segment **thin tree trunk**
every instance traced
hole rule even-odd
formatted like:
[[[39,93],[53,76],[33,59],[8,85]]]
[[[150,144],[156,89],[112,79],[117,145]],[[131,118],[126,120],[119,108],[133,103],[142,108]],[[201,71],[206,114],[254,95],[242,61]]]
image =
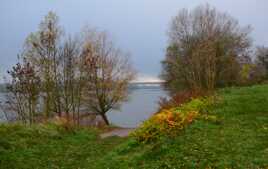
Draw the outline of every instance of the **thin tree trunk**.
[[[110,125],[109,121],[105,114],[103,113],[101,114],[100,114],[104,121],[106,125]]]

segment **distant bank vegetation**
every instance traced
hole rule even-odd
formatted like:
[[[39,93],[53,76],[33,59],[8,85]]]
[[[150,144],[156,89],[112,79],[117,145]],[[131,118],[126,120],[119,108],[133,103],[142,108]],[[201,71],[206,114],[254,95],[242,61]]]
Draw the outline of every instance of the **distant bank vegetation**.
[[[0,92],[3,93],[7,92],[8,90],[7,89],[7,85],[5,84],[0,84]]]

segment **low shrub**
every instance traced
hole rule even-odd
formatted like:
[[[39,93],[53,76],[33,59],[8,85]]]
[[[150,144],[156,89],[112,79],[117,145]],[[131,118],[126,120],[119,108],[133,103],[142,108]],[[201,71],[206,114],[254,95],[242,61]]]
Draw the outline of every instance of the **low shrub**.
[[[158,140],[159,139],[163,136],[172,136],[177,135],[177,133],[183,129],[187,125],[193,122],[194,119],[198,116],[198,112],[196,112],[178,113],[171,110],[164,110],[153,116],[148,120],[143,123],[141,127],[140,127],[135,131],[131,134],[137,139],[138,142],[142,142],[146,143],[152,141]]]
[[[189,125],[193,122],[198,119],[202,119],[211,121],[215,121],[217,120],[215,116],[210,116],[206,114],[214,103],[215,97],[208,97],[206,98],[197,98],[193,100],[178,107],[167,109],[163,109],[154,115],[149,119],[143,123],[140,127],[133,132],[132,135],[138,142],[145,143],[161,139],[161,138],[166,136],[171,137],[178,135],[185,127]]]
[[[185,112],[190,111],[198,111],[200,113],[204,114],[210,112],[211,109],[213,105],[218,104],[216,103],[220,102],[220,98],[216,96],[210,96],[208,97],[201,97],[193,99],[191,101],[184,104],[183,104],[175,109],[175,110],[178,109],[178,111],[182,111],[181,110]]]
[[[163,97],[161,97],[158,103],[159,103],[159,111],[163,109],[169,109],[175,107],[181,106],[181,105],[190,101],[193,99],[207,95],[206,94],[206,92],[199,90],[183,90],[185,91],[181,91],[173,95],[169,98]]]
[[[58,131],[67,132],[73,132],[80,127],[76,125],[74,121],[69,119],[65,117],[61,117],[57,116],[51,120],[49,122],[47,122],[51,125],[56,127]],[[47,123],[43,123],[46,124],[47,124]]]
[[[178,113],[178,112],[171,109],[169,110],[163,110],[150,118],[150,119],[146,121],[135,131],[131,134],[137,139],[138,142],[144,142],[144,143],[152,141],[157,140],[164,136],[173,136],[177,135],[179,131],[184,130],[185,126],[191,123],[195,120],[199,113],[195,111],[186,112],[186,113],[182,112]]]

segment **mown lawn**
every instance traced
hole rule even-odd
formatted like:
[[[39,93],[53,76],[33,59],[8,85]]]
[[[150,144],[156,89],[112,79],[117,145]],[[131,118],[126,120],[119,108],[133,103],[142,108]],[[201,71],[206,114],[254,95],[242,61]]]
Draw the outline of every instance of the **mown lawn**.
[[[132,138],[123,139],[117,137],[113,137],[102,140],[98,137],[98,132],[91,129],[77,129],[73,131],[66,131],[53,126],[47,126],[23,127],[18,125],[0,126],[0,168],[89,168],[108,168],[112,169],[143,168],[153,169],[158,168],[237,168],[245,169],[248,168],[252,169],[263,168],[267,169],[268,165],[268,85],[237,88],[229,88],[218,91],[220,98],[219,103],[213,106],[209,113],[217,117],[218,121],[212,121],[200,120],[196,121],[174,138],[164,138],[158,141],[145,144],[138,143]]]

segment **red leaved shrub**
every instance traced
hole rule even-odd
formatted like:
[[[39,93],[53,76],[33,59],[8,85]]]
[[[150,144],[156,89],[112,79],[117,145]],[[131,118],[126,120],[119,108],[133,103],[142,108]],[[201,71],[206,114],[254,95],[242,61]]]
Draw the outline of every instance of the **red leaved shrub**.
[[[161,97],[158,103],[159,105],[159,111],[161,111],[163,109],[168,109],[179,106],[194,99],[198,97],[202,97],[206,95],[207,95],[207,93],[203,91],[199,90],[186,90],[178,92],[177,93],[173,95],[169,98],[163,97]]]

